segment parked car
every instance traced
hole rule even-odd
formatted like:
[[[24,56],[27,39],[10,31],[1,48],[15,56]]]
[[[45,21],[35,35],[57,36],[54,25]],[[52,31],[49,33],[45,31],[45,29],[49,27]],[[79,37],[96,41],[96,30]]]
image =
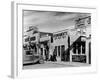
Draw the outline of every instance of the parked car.
[[[44,62],[43,56],[39,54],[36,54],[35,52],[28,50],[24,50],[23,59],[23,64],[38,63],[43,64]]]

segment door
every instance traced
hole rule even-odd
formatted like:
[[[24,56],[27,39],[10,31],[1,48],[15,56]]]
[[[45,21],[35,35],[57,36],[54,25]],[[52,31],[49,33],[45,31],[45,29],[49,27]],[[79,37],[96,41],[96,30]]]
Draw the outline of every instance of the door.
[[[61,61],[64,61],[64,57],[65,45],[61,45]]]

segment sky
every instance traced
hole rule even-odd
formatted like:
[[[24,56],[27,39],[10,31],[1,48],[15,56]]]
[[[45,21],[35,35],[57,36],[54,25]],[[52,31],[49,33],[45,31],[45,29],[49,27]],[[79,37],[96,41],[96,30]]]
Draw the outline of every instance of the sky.
[[[85,13],[81,13],[67,12],[62,12],[48,11],[38,11],[28,10],[24,10],[23,12],[24,20],[23,18],[24,22],[23,25],[24,23],[24,31],[25,31],[30,27],[28,26],[33,26],[38,28],[40,30],[38,31],[47,32],[52,32],[50,33],[54,32],[66,29],[74,29],[75,25],[75,19],[80,16],[88,15],[90,14]]]

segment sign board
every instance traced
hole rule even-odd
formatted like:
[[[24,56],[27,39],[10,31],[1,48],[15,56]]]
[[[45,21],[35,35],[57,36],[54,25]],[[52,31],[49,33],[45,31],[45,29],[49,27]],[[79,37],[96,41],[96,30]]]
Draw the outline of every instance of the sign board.
[[[40,42],[45,41],[46,41],[50,40],[50,36],[46,36],[41,38],[40,37]]]
[[[75,22],[75,28],[79,29],[80,28],[85,28],[89,25],[91,24],[91,17],[90,16],[86,16],[88,17],[78,18]]]

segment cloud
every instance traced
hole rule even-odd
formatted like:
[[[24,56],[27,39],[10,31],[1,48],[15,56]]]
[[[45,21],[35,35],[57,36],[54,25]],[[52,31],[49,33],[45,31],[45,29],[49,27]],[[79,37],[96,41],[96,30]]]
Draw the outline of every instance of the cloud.
[[[67,12],[61,12],[47,11],[24,11],[24,29],[27,29],[29,25],[30,26],[34,25],[32,26],[37,25],[39,25],[36,27],[38,27],[40,31],[49,32],[54,32],[60,30],[61,30],[74,26],[75,22],[74,21],[79,15],[83,15],[81,13],[77,13]]]

